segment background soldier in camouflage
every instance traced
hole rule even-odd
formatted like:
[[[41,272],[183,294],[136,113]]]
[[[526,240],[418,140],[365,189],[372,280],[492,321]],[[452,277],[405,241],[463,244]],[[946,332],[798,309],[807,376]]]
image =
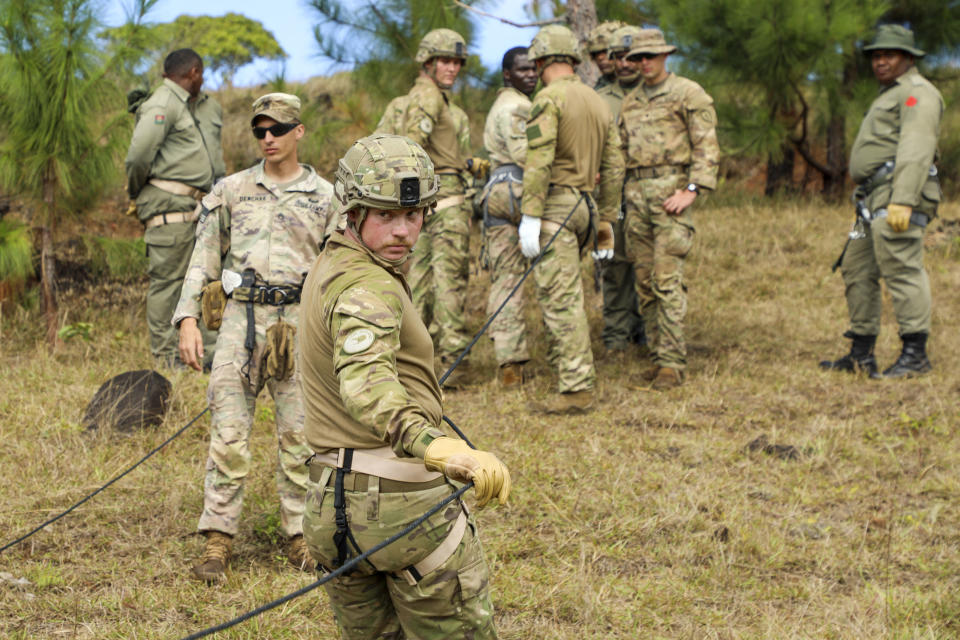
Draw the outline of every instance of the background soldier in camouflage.
[[[614,240],[614,253],[612,259],[604,260],[600,267],[602,275],[603,315],[604,323],[602,338],[606,349],[616,352],[625,350],[630,342],[640,344],[644,343],[644,330],[635,288],[633,266],[625,252],[624,210],[621,206],[620,214],[613,226]],[[614,116],[615,122],[619,120],[621,104],[625,95],[641,82],[639,63],[627,59],[626,54],[642,30],[638,27],[626,25],[616,30],[609,38],[610,44],[608,51],[609,58],[615,67],[617,80],[598,89],[598,94],[606,101]]]
[[[590,410],[594,402],[595,371],[583,299],[583,286],[580,274],[580,254],[591,235],[595,181],[599,172],[599,210],[608,228],[617,215],[624,169],[619,136],[608,107],[594,90],[582,84],[572,66],[580,61],[579,43],[567,27],[551,25],[541,29],[532,42],[527,56],[534,61],[545,88],[535,96],[526,130],[528,145],[523,183],[522,218],[518,232],[522,253],[528,258],[535,258],[556,232],[556,238],[534,269],[537,294],[545,323],[552,339],[550,360],[558,369],[560,395],[545,404],[533,404],[531,409],[551,413],[575,413]],[[612,230],[600,249],[612,253]]]
[[[600,77],[593,88],[597,90],[605,86],[616,83],[616,71],[613,61],[609,55],[609,48],[615,31],[626,25],[619,21],[607,21],[597,25],[591,32],[588,40],[587,47],[589,55],[600,71]]]
[[[527,266],[519,247],[517,225],[520,215],[520,202],[522,195],[522,172],[527,153],[526,124],[531,108],[530,98],[536,86],[538,78],[534,64],[527,58],[527,47],[516,47],[507,51],[502,60],[502,72],[505,86],[500,89],[486,120],[483,140],[493,168],[490,182],[485,189],[483,201],[486,250],[489,257],[491,281],[487,310],[488,317],[496,311],[519,283]],[[499,381],[506,387],[519,386],[523,381],[523,364],[530,359],[523,315],[524,297],[522,286],[508,301],[490,327],[490,335],[494,342],[495,357],[500,368]]]
[[[177,333],[169,323],[181,294],[183,281],[194,245],[195,229],[195,210],[197,202],[225,173],[221,144],[222,111],[220,105],[207,95],[200,93],[203,81],[203,61],[192,49],[180,49],[169,54],[164,62],[164,81],[144,102],[133,106],[137,120],[126,159],[127,190],[140,220],[145,226],[144,240],[147,246],[149,284],[146,307],[151,353],[162,365],[178,365]],[[203,330],[209,364],[217,334]]]
[[[912,31],[899,25],[884,25],[879,28],[874,42],[863,50],[871,54],[872,69],[882,87],[862,123],[850,155],[850,174],[858,186],[855,195],[874,219],[866,227],[858,215],[857,237],[851,237],[841,261],[851,328],[846,335],[853,340],[850,353],[838,360],[821,362],[822,368],[849,371],[865,370],[873,377],[900,378],[922,374],[932,369],[925,350],[931,324],[931,298],[929,280],[923,264],[923,237],[926,224],[935,215],[941,195],[936,169],[937,143],[944,106],[940,92],[915,69],[914,60],[925,53],[916,47]],[[903,345],[899,359],[880,375],[873,352],[880,325],[882,303],[880,281],[882,277],[891,296]]]
[[[455,490],[450,481],[474,482],[479,507],[496,497],[502,505],[510,493],[508,469],[491,453],[472,450],[460,439],[445,436],[441,430],[442,396],[433,365],[433,344],[414,306],[402,267],[417,239],[425,216],[436,201],[439,186],[432,163],[422,148],[399,136],[376,134],[356,142],[340,161],[335,185],[337,201],[349,217],[345,231],[334,233],[308,275],[304,288],[300,366],[306,411],[305,435],[317,454],[311,461],[304,530],[311,553],[325,570],[336,568],[403,529]],[[403,540],[381,550],[352,571],[325,584],[342,638],[349,640],[393,638],[496,638],[488,572],[473,521],[456,501]]]
[[[279,451],[277,485],[280,497],[281,529],[289,537],[288,556],[297,567],[304,567],[308,557],[302,534],[302,515],[310,451],[303,436],[303,404],[295,362],[301,284],[324,239],[325,227],[336,222],[329,213],[333,188],[310,167],[297,162],[297,142],[306,132],[299,122],[300,100],[294,95],[275,93],[262,96],[254,103],[253,132],[266,159],[260,164],[224,179],[203,200],[197,242],[173,323],[179,325],[181,358],[195,369],[204,351],[197,324],[203,306],[204,320],[220,310],[222,318],[208,394],[212,416],[210,445],[204,487],[204,506],[197,528],[206,534],[206,550],[194,573],[208,583],[222,578],[228,562],[242,507],[244,481],[250,466],[249,440],[258,393],[266,384],[275,402]],[[224,292],[229,297],[216,309],[210,309]]]
[[[649,375],[655,389],[664,389],[681,385],[687,362],[683,325],[687,304],[683,272],[684,261],[693,243],[694,225],[688,208],[702,189],[714,189],[716,185],[719,150],[715,129],[716,117],[711,97],[697,83],[667,72],[666,57],[677,48],[665,43],[662,33],[656,29],[644,29],[634,43],[626,58],[638,61],[644,82],[625,97],[621,109],[620,131],[626,156],[627,176],[624,193],[626,202],[626,254],[634,262],[637,292],[645,325],[645,331],[654,366]]]
[[[412,139],[425,149],[435,166],[441,189],[436,213],[426,222],[410,268],[409,276],[415,302],[425,323],[436,322],[439,354],[443,365],[449,365],[470,341],[465,322],[466,291],[469,272],[469,250],[470,208],[466,201],[466,167],[474,164],[462,148],[465,142],[469,147],[469,132],[466,115],[452,104],[449,92],[467,58],[466,43],[460,35],[450,29],[437,29],[426,34],[419,45],[416,60],[421,66],[420,75],[408,95],[400,133]],[[465,382],[468,368],[464,362],[444,384],[453,389]]]

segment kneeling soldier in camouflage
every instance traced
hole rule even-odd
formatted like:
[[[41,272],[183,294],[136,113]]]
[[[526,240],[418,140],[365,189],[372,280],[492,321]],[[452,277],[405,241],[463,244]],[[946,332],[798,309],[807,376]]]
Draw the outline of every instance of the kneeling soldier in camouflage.
[[[510,479],[506,467],[491,453],[470,449],[461,439],[445,436],[439,428],[442,419],[441,392],[434,369],[432,340],[412,301],[409,287],[401,270],[419,236],[424,216],[436,202],[439,186],[432,162],[421,148],[405,137],[378,133],[356,142],[339,162],[334,193],[347,217],[347,229],[332,235],[304,283],[300,367],[306,413],[305,436],[316,454],[311,463],[303,532],[313,556],[325,570],[336,568],[405,528],[456,489],[450,481],[474,481],[479,506],[496,497],[503,504],[509,495]],[[343,638],[496,638],[488,587],[488,571],[472,519],[459,501],[426,521],[414,534],[382,550],[325,586]]]
[[[244,480],[250,465],[249,441],[257,396],[265,384],[275,402],[279,452],[277,476],[282,530],[290,539],[287,556],[298,568],[306,567],[309,557],[302,535],[302,517],[307,478],[306,461],[312,453],[303,436],[303,408],[295,360],[301,283],[321,245],[328,223],[332,186],[308,166],[297,163],[297,142],[306,133],[299,121],[300,101],[295,95],[271,93],[254,102],[253,132],[266,159],[260,164],[224,179],[203,199],[196,243],[173,322],[180,332],[179,351],[185,364],[199,370],[204,348],[196,320],[202,315],[207,328],[219,330],[208,394],[212,418],[203,508],[198,527],[206,536],[205,554],[193,571],[199,579],[210,582],[222,579],[228,564],[242,506]]]

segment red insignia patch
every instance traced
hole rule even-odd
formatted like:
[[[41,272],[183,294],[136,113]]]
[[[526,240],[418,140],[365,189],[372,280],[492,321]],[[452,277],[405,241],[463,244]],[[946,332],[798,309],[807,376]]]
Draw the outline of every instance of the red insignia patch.
[[[155,124],[163,124],[165,120],[165,115],[161,114],[157,114],[156,116],[155,114],[155,121],[154,119]]]
[[[914,96],[909,96],[905,103],[906,107],[911,107],[916,105],[918,101],[917,100]]]

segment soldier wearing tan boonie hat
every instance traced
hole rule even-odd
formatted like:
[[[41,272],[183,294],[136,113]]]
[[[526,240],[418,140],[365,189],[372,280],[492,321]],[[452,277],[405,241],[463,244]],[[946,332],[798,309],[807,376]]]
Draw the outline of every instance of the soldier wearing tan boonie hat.
[[[254,102],[253,107],[254,114],[250,124],[254,124],[259,117],[268,117],[281,124],[300,122],[301,100],[296,96],[285,93],[270,93],[260,97]]]
[[[656,54],[670,54],[677,51],[677,47],[666,43],[664,36],[661,30],[653,28],[641,29],[633,39],[632,45],[627,56],[628,58],[645,53]]]

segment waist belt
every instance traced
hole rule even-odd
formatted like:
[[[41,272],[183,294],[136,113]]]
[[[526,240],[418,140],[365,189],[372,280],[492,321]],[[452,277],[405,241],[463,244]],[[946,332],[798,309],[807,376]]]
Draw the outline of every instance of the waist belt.
[[[175,223],[193,222],[197,220],[197,216],[195,211],[189,212],[178,212],[158,214],[147,219],[144,224],[146,229],[152,228],[168,224]]]
[[[688,167],[685,165],[661,165],[650,167],[636,167],[627,169],[626,173],[627,177],[637,179],[650,179],[673,175],[678,175],[687,173]]]
[[[151,178],[148,183],[164,191],[178,195],[187,196],[192,198],[197,201],[203,198],[207,193],[199,189],[178,181]]]
[[[234,288],[229,296],[239,302],[262,304],[269,304],[275,306],[300,303],[301,294],[301,286],[273,285],[264,285],[242,286]]]
[[[462,194],[459,195],[449,196],[445,198],[438,200],[436,204],[436,209],[438,210],[462,204],[465,202],[465,196]]]
[[[442,476],[434,480],[425,482],[407,482],[392,480],[358,472],[344,473],[344,490],[348,491],[365,492],[373,485],[370,478],[377,478],[380,493],[397,493],[419,491],[430,489],[446,484],[446,478]],[[335,478],[334,474],[329,474],[329,478],[324,478],[324,471],[331,468],[322,463],[310,464],[309,475],[311,481],[329,486],[333,485]]]
[[[441,473],[427,470],[420,459],[411,458],[407,461],[396,456],[390,445],[373,449],[353,449],[350,471],[376,476],[380,478],[407,483],[428,483],[444,477]],[[345,453],[347,449],[320,454],[315,454],[311,460],[311,475],[314,467],[326,466],[338,469],[343,468],[345,464]]]

